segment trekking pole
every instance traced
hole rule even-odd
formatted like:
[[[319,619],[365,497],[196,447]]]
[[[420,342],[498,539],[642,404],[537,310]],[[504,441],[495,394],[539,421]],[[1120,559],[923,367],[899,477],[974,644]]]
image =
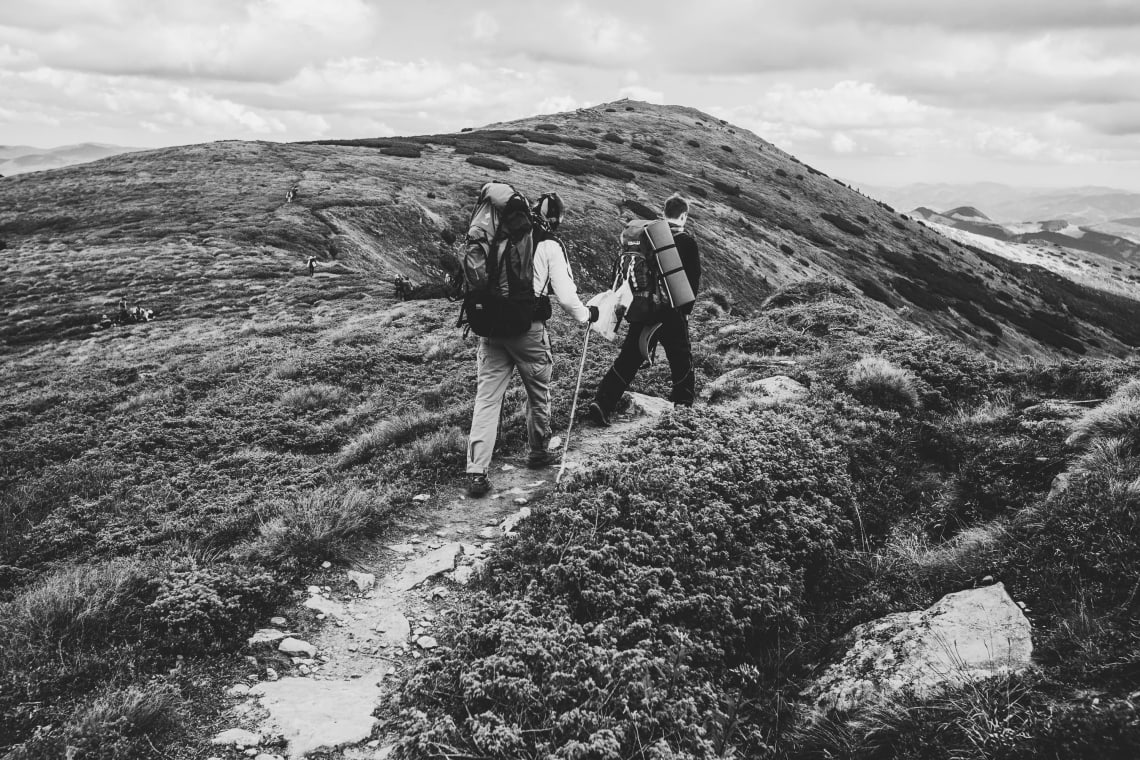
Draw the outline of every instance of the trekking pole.
[[[568,451],[570,439],[570,434],[575,417],[577,400],[586,358],[590,332],[591,323],[587,322],[579,371],[574,392],[568,427],[564,443],[560,467],[555,479],[556,485],[560,480],[564,473],[566,465],[566,455]]]

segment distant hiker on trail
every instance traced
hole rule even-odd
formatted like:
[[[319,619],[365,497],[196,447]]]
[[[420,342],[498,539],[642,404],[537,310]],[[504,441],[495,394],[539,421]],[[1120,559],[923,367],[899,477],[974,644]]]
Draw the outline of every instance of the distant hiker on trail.
[[[473,218],[463,265],[467,292],[463,306],[468,325],[480,336],[477,354],[477,387],[467,454],[468,494],[477,498],[492,490],[487,476],[498,432],[502,402],[513,372],[516,368],[527,393],[528,467],[539,468],[552,464],[558,456],[547,449],[550,439],[550,385],[553,360],[545,322],[553,314],[549,296],[552,292],[561,308],[582,324],[598,318],[598,311],[584,305],[578,295],[563,245],[555,235],[565,208],[557,193],[545,193],[531,209],[527,207],[525,198],[503,183],[489,183],[482,188]],[[511,279],[507,297],[488,296],[472,285],[479,281],[494,284],[496,294]],[[483,314],[493,310],[505,316],[486,324]],[[532,273],[527,282],[513,280],[512,273]]]
[[[118,303],[118,320],[120,324],[124,324],[129,320],[129,315],[125,296],[122,296]]]
[[[292,186],[288,192],[286,198],[286,202],[291,203],[294,199],[298,191],[298,186]]]
[[[306,265],[307,265],[310,277],[313,277],[315,273],[316,263],[317,260],[315,256],[308,257]]]
[[[402,274],[398,274],[394,283],[396,297],[403,301],[408,300],[412,288],[409,279]]]
[[[691,406],[695,397],[695,382],[687,317],[691,313],[700,282],[701,269],[697,243],[684,229],[689,213],[689,203],[677,193],[666,201],[664,209],[671,241],[658,222],[632,221],[622,233],[623,253],[616,264],[619,269],[623,268],[635,296],[625,316],[629,329],[618,356],[598,386],[593,403],[588,408],[588,416],[598,426],[607,426],[620,399],[645,361],[652,362],[658,341],[664,347],[670,367],[672,385],[669,398],[677,406]]]

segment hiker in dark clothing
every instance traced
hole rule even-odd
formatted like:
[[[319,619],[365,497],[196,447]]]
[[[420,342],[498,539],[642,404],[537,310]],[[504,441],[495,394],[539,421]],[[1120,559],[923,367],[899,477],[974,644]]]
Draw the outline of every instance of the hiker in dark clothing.
[[[315,273],[316,258],[314,256],[310,256],[307,261],[307,265],[309,272],[310,277],[314,277]]]
[[[664,349],[670,366],[672,385],[669,398],[677,406],[691,406],[695,397],[695,380],[687,318],[693,307],[692,303],[675,310],[666,303],[654,311],[653,322],[631,322],[618,356],[598,386],[593,403],[588,407],[588,415],[595,424],[606,426],[622,395],[631,384],[644,362],[652,358],[658,341]],[[664,211],[684,269],[694,295],[698,293],[701,271],[697,242],[685,230],[690,205],[682,196],[675,194],[666,201]]]
[[[121,325],[127,323],[129,316],[125,296],[120,298],[118,305],[118,321]]]
[[[408,300],[411,290],[411,282],[402,274],[398,274],[395,283],[395,295],[403,301]]]

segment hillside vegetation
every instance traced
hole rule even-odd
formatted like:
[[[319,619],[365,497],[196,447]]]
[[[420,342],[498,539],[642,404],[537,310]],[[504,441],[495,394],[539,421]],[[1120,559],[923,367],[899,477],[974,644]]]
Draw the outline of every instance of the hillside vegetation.
[[[241,645],[326,560],[343,569],[415,506],[415,493],[459,488],[474,385],[474,343],[454,327],[456,305],[443,299],[394,300],[389,277],[434,281],[482,181],[501,176],[531,193],[553,186],[570,202],[565,232],[583,292],[601,286],[622,219],[654,211],[670,191],[690,192],[708,281],[691,323],[702,405],[671,414],[545,501],[494,557],[458,620],[383,717],[407,757],[714,758],[1095,758],[1136,756],[1140,746],[1137,710],[1140,445],[1136,302],[956,245],[807,167],[760,139],[694,111],[625,102],[450,135],[307,145],[221,143],[126,155],[75,168],[0,179],[0,237],[6,241],[0,431],[0,752],[11,758],[205,757],[220,717],[222,689],[247,670]],[[799,694],[840,636],[856,624],[998,579],[1027,607],[1040,668],[868,715],[836,715],[809,727],[796,719]],[[578,327],[553,319],[555,428],[565,428],[581,345]],[[527,449],[520,388],[508,392],[499,460],[518,461]],[[809,387],[805,399],[773,407],[754,402],[750,382],[785,373]],[[158,321],[96,331],[91,324],[123,295],[157,309]],[[616,349],[592,343],[581,398],[587,401]],[[638,387],[663,388],[668,370],[658,365],[639,375]],[[315,278],[302,266],[308,254],[320,258]]]

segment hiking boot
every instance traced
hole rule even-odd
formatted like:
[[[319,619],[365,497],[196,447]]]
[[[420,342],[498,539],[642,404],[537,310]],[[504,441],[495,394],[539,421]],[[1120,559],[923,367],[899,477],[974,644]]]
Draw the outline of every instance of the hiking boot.
[[[607,415],[598,403],[594,402],[589,405],[587,412],[588,416],[593,423],[600,427],[606,427],[610,425],[610,421]]]
[[[527,467],[533,469],[540,469],[554,464],[559,461],[559,456],[557,451],[547,450],[532,450],[529,454],[527,461]]]
[[[481,497],[487,494],[491,489],[491,484],[485,473],[470,473],[468,477],[467,494],[472,497]]]

